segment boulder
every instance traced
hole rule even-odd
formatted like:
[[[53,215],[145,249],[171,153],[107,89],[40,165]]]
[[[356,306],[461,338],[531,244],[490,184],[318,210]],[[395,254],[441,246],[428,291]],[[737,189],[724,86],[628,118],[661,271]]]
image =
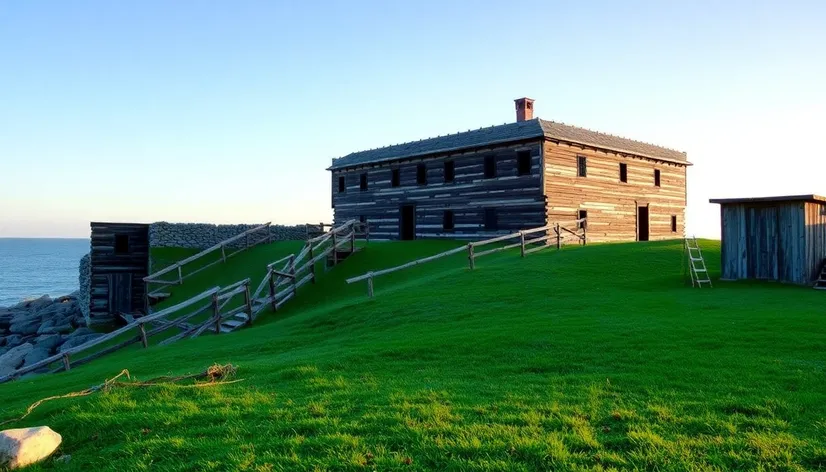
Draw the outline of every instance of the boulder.
[[[38,335],[47,334],[51,334],[50,328],[51,329],[54,325],[54,319],[48,319],[50,320],[45,320],[40,326],[38,329],[37,333]]]
[[[15,347],[23,343],[23,336],[22,336],[15,334],[11,334],[13,335],[6,336],[5,339],[5,346],[11,348]]]
[[[46,349],[49,353],[54,352],[57,347],[63,342],[62,336],[55,334],[49,335],[43,335],[39,336],[32,341],[37,349]]]
[[[96,332],[89,328],[85,327],[80,327],[82,328],[78,328],[71,333],[69,335],[70,338],[78,336],[85,336],[91,334],[96,334],[94,333]]]
[[[16,334],[24,335],[28,335],[37,334],[40,327],[40,319],[37,317],[33,317],[28,320],[14,323],[10,326],[9,331]]]
[[[27,353],[24,357],[22,367],[30,366],[47,358],[50,357],[50,350],[35,346],[32,350]]]
[[[0,432],[0,467],[5,467],[12,470],[34,464],[50,456],[58,448],[62,441],[62,436],[46,426],[40,427],[11,429]]]
[[[63,344],[61,344],[57,351],[59,353],[63,352],[74,347],[79,346],[83,344],[99,337],[104,334],[98,333],[83,335],[71,337],[68,337]]]
[[[25,343],[11,349],[0,357],[0,377],[4,377],[13,373],[21,366],[26,355],[33,350],[33,345],[29,343]]]

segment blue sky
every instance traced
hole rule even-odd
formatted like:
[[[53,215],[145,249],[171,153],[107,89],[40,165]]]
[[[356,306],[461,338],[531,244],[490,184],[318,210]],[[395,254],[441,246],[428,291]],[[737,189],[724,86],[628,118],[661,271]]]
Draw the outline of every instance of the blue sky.
[[[0,1],[0,236],[87,236],[89,220],[251,222],[295,223],[330,219],[329,160],[352,151],[513,121],[513,98],[531,96],[541,117],[685,150],[695,165],[689,172],[689,231],[706,236],[718,235],[719,213],[707,198],[795,193],[826,193],[826,52],[826,2],[633,2],[464,1],[368,2],[39,1]]]

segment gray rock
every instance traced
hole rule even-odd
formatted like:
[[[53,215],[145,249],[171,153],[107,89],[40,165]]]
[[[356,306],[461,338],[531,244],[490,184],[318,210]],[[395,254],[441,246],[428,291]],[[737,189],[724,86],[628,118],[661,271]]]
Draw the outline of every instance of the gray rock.
[[[67,324],[46,327],[46,328],[41,327],[38,331],[37,335],[56,334],[66,334],[71,333],[73,329],[72,325],[67,323]]]
[[[11,349],[0,357],[0,377],[4,377],[11,374],[20,367],[23,362],[25,357],[32,351],[33,345],[29,343],[26,343]]]
[[[11,348],[15,347],[23,343],[23,336],[15,334],[10,335],[5,337],[5,342],[6,342],[5,346]]]
[[[50,356],[50,350],[41,348],[39,346],[35,346],[33,349],[26,354],[23,360],[23,367],[32,365],[45,359]]]
[[[83,336],[96,333],[91,329],[86,327],[82,327],[75,330],[71,333],[69,335],[70,338],[78,336]]]
[[[79,346],[83,344],[99,337],[104,334],[98,333],[91,334],[71,337],[67,338],[60,346],[57,351],[58,353],[63,352],[74,347]]]
[[[50,335],[45,335],[39,336],[33,340],[34,345],[39,349],[46,349],[50,353],[54,352],[54,351],[63,341],[62,336],[55,334]]]
[[[38,330],[40,327],[40,320],[36,317],[25,321],[14,323],[10,326],[9,331],[16,334],[25,335],[37,334]]]
[[[37,333],[39,335],[50,333],[51,333],[50,328],[54,327],[54,319],[50,319],[45,321],[39,326]]]

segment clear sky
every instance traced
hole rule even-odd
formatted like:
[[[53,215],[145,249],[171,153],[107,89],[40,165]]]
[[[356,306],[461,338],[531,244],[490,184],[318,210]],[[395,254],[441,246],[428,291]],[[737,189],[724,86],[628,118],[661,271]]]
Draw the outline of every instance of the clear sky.
[[[826,192],[826,1],[705,1],[597,2],[505,1],[183,1],[46,1],[0,0],[0,236],[88,236],[90,220],[296,223],[331,219],[328,167],[331,159],[358,150],[513,121],[513,98],[535,97],[537,116],[685,150],[690,158],[688,230],[703,236],[719,235],[719,211],[707,198]]]

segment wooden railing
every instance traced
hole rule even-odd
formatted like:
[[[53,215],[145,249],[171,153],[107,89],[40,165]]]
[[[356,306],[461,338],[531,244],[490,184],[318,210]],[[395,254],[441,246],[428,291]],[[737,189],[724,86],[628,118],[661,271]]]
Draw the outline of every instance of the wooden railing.
[[[285,303],[296,296],[298,288],[308,283],[316,283],[316,266],[318,262],[324,260],[331,255],[333,265],[338,264],[338,254],[342,248],[348,248],[349,252],[355,252],[357,239],[366,239],[370,236],[366,224],[354,220],[350,220],[319,236],[307,240],[301,251],[297,254],[292,254],[267,265],[267,272],[251,296],[253,306],[251,311],[253,319],[259,313],[269,306],[276,312]]]
[[[566,241],[574,240],[579,244],[585,245],[587,238],[587,222],[585,218],[567,222],[562,222],[540,227],[523,230],[517,232],[467,244],[447,251],[390,268],[369,272],[365,274],[347,279],[348,284],[366,280],[368,297],[373,299],[374,293],[374,278],[445,257],[467,251],[469,268],[474,270],[476,258],[513,248],[519,247],[521,257],[551,246],[550,242],[555,242],[556,249],[560,249]],[[500,243],[519,238],[518,242],[501,245],[481,252],[476,252],[475,248],[496,243]],[[537,233],[545,235],[533,237],[526,237]],[[530,247],[530,246],[542,243],[540,246]],[[568,227],[573,225],[573,229]]]
[[[270,223],[269,222],[245,231],[237,235],[222,241],[215,245],[203,250],[196,254],[188,257],[143,278],[146,287],[145,294],[145,312],[150,314],[150,298],[158,297],[165,286],[182,284],[184,279],[200,272],[216,264],[225,262],[229,258],[241,252],[264,242],[271,242]],[[220,258],[190,271],[184,271],[185,266],[205,257],[220,250]],[[227,252],[229,247],[244,238],[244,243],[234,251]]]

